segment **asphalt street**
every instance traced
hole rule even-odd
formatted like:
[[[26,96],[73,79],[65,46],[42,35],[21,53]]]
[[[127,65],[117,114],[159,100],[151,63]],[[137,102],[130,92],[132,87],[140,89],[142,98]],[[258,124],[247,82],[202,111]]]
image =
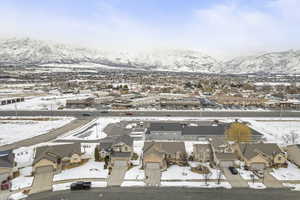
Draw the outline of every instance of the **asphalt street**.
[[[95,189],[88,191],[68,191],[70,190],[55,192],[45,192],[31,195],[26,199],[31,200],[100,200],[171,200],[193,200],[191,199],[203,200],[266,200],[270,199],[275,200],[299,200],[300,193],[295,191],[291,191],[287,189],[270,189],[258,190],[242,188],[234,189],[217,189],[213,188],[211,189],[189,188],[169,188],[165,187],[155,188],[144,187],[140,188],[133,188],[109,187],[107,188],[101,188]]]
[[[158,117],[162,116],[179,117],[229,117],[256,117],[254,118],[263,117],[300,117],[300,112],[286,111],[281,112],[279,111],[109,111],[105,113],[99,111],[71,110],[57,110],[53,111],[45,110],[41,111],[27,110],[18,110],[17,112],[13,110],[0,110],[0,116],[60,116],[73,116],[79,118],[83,118],[87,116],[95,117],[99,117],[99,116],[103,117],[120,116],[124,117],[141,116],[153,116]]]

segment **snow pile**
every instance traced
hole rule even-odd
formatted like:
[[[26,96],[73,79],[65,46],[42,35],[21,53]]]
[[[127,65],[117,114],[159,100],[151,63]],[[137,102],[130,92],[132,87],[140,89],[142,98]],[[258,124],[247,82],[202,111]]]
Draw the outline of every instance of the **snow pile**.
[[[24,199],[29,196],[27,195],[22,192],[17,192],[19,193],[15,193],[11,195],[10,195],[8,199],[11,200],[19,200]]]
[[[11,189],[14,190],[18,190],[29,187],[32,185],[34,177],[28,177],[20,176],[15,178],[11,181],[12,185]]]
[[[27,166],[31,166],[34,159],[34,153],[33,148],[27,147],[23,147],[13,150],[15,157],[15,161],[17,165],[17,168],[25,167]]]
[[[252,180],[254,176],[254,179],[258,179],[258,178],[252,171],[246,170],[240,168],[236,168],[238,171],[241,177],[245,180]]]
[[[300,191],[300,184],[295,184],[287,183],[283,183],[283,187],[284,186],[291,188],[292,188],[292,190],[296,191]]]
[[[180,181],[176,182],[172,181],[168,182],[163,181],[159,184],[163,187],[188,187],[205,188],[223,188],[230,189],[233,187],[227,182],[220,182],[220,184],[218,184],[214,182],[206,182],[208,183],[202,182],[198,182]]]
[[[142,187],[147,185],[142,181],[124,181],[121,185],[121,187],[139,187],[137,186]]]
[[[300,170],[297,166],[292,163],[289,162],[287,168],[283,168],[273,169],[273,172],[269,173],[277,179],[280,180],[300,180]]]
[[[45,134],[52,130],[63,126],[71,122],[74,118],[66,117],[62,117],[58,118],[52,118],[49,120],[26,120],[26,118],[23,119],[25,120],[10,120],[2,119],[0,121],[0,130],[1,128],[0,137],[0,145],[3,145],[12,143],[29,138],[40,135]]]
[[[124,179],[127,180],[143,180],[145,177],[144,170],[140,169],[142,167],[138,166],[136,166],[132,168],[126,172]]]
[[[253,182],[255,183],[251,182],[248,182],[249,187],[255,189],[265,189],[266,187],[263,183],[259,182]]]
[[[81,166],[74,168],[64,170],[60,173],[55,175],[53,179],[53,181],[68,180],[76,179],[91,178],[107,178],[108,174],[108,169],[104,169],[104,162],[96,162],[92,160],[89,160],[89,161]]]

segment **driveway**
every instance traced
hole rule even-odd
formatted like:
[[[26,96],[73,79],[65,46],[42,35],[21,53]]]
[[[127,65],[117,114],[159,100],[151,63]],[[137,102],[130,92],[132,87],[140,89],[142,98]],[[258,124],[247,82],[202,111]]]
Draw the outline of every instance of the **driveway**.
[[[120,186],[122,183],[125,176],[125,174],[127,170],[127,165],[125,166],[114,166],[112,169],[111,175],[109,176],[108,181],[108,185],[111,186]]]
[[[223,171],[224,175],[229,183],[230,183],[232,187],[239,188],[243,188],[248,187],[248,185],[247,181],[244,180],[239,174],[235,175],[233,175],[227,167],[222,169],[224,170]]]
[[[265,186],[269,188],[283,188],[283,186],[280,181],[279,181],[272,176],[269,172],[267,172],[265,173],[264,182]]]
[[[54,175],[52,166],[43,166],[45,167],[41,167],[37,168],[35,174],[33,183],[32,188],[30,192],[31,194],[33,193],[37,193],[52,190],[52,186],[53,176]]]
[[[147,164],[145,170],[145,183],[149,186],[158,186],[160,185],[161,173],[159,164],[155,165],[157,163],[152,163],[151,165]]]

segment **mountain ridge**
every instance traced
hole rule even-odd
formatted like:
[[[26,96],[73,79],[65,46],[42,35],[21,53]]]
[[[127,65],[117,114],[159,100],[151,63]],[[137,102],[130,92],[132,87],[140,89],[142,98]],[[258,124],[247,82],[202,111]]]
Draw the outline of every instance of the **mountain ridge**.
[[[118,67],[132,69],[140,69],[150,71],[152,70],[157,71],[195,72],[212,73],[229,73],[234,74],[267,72],[276,73],[290,73],[288,74],[300,73],[300,51],[288,50],[290,51],[271,52],[253,56],[240,57],[227,61],[220,61],[210,56],[197,51],[190,50],[176,49],[150,51],[130,52],[111,52],[102,50],[79,47],[68,45],[27,38],[11,38],[9,39],[0,39],[0,66],[26,66],[30,65],[39,66],[59,64],[77,64],[88,63],[101,65],[109,67]]]

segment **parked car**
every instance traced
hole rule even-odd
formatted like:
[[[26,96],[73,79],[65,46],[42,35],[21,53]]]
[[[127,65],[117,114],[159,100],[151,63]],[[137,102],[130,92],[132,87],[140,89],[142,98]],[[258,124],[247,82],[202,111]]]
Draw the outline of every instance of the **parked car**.
[[[107,110],[104,110],[99,113],[106,114],[109,112]]]
[[[87,113],[83,113],[82,116],[91,116],[91,114]]]
[[[11,187],[11,182],[8,180],[4,180],[3,182],[2,180],[1,186],[1,190],[9,190]]]
[[[126,112],[125,115],[133,115],[133,113],[131,112]]]
[[[88,182],[80,181],[78,182],[72,183],[70,187],[71,190],[87,190],[91,188],[91,182]]]
[[[238,174],[238,170],[235,168],[231,166],[229,167],[228,168],[233,175],[237,175]]]

